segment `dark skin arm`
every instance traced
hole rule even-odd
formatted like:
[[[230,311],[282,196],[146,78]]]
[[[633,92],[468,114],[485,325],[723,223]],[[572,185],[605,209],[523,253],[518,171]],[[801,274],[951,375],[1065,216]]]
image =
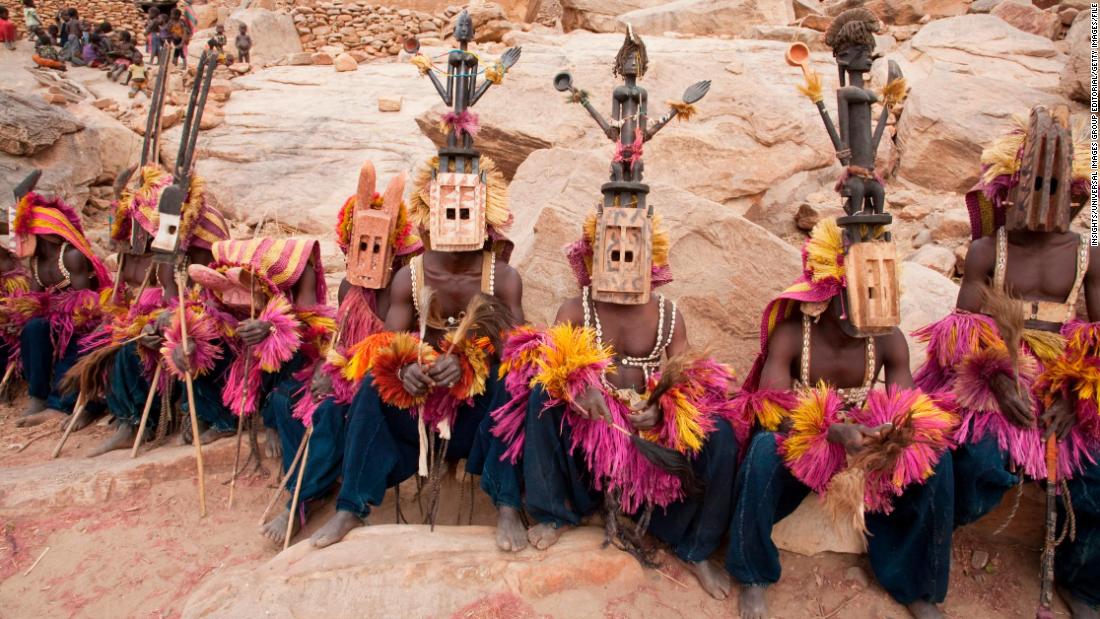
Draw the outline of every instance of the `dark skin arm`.
[[[984,237],[971,243],[966,256],[964,273],[956,305],[958,309],[976,313],[982,311],[983,289],[992,280],[996,253],[994,237]],[[1019,393],[1014,377],[1000,372],[990,380],[990,388],[998,402],[1000,409],[1007,419],[1018,426],[1026,428],[1035,426],[1035,417],[1030,405]]]
[[[78,250],[71,246],[67,248],[63,257],[63,262],[70,275],[71,287],[74,290],[86,290],[95,288],[95,273],[89,260]]]
[[[1059,439],[1066,439],[1076,420],[1076,399],[1072,394],[1068,397],[1056,397],[1050,406],[1046,407],[1041,417],[1041,422],[1044,428],[1043,439],[1053,434]],[[1084,293],[1087,315],[1090,322],[1100,321],[1100,257],[1100,248],[1092,247],[1089,254],[1089,264],[1084,281]]]

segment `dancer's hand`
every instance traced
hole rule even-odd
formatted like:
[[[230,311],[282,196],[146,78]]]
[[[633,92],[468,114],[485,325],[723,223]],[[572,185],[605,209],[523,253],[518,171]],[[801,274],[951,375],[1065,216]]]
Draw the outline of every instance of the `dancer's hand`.
[[[1041,419],[1044,430],[1043,436],[1044,440],[1053,434],[1060,440],[1066,438],[1076,421],[1076,413],[1073,401],[1067,398],[1059,397],[1048,407],[1044,410]]]
[[[177,346],[172,352],[172,359],[177,368],[188,373],[191,371],[190,358],[195,352],[195,343],[188,341],[186,344],[186,351],[184,345]]]
[[[163,339],[157,331],[157,326],[153,323],[147,323],[142,329],[138,341],[139,345],[149,350],[156,350],[160,348]]]
[[[642,431],[647,431],[656,427],[660,418],[660,410],[657,404],[650,404],[643,401],[636,404],[637,408],[632,408],[632,412],[628,415],[628,419],[631,425],[635,430]]]
[[[612,418],[604,397],[603,391],[594,386],[589,386],[586,391],[574,400],[574,407],[578,413],[584,418],[593,420],[600,419],[611,422]]]
[[[428,377],[431,381],[431,386],[439,386],[447,388],[453,387],[461,377],[462,373],[462,369],[457,358],[453,355],[449,354],[438,358],[433,362],[427,373]]]
[[[314,401],[321,401],[333,392],[333,383],[332,378],[329,373],[324,371],[324,364],[318,363],[315,369],[311,381],[310,389],[311,395]]]
[[[249,346],[254,346],[260,344],[271,335],[272,325],[269,321],[249,319],[241,322],[237,332],[243,342]]]
[[[412,363],[405,366],[399,372],[399,377],[405,390],[411,395],[418,397],[424,394],[432,384],[430,379],[425,373],[418,363]]]
[[[1018,391],[1016,381],[1010,376],[1004,373],[997,373],[990,381],[990,389],[998,403],[1003,416],[1017,426],[1023,428],[1035,428],[1036,420],[1031,408],[1029,401],[1022,397]]]
[[[829,429],[827,435],[827,441],[843,446],[848,454],[853,455],[858,454],[874,440],[880,439],[884,433],[892,429],[894,424],[887,423],[872,428],[863,424],[847,423],[842,422],[833,424]]]

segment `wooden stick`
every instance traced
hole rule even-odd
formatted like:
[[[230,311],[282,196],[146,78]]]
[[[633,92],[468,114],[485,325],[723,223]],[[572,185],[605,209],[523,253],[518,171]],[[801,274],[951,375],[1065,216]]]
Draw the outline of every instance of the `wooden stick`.
[[[28,576],[39,563],[46,554],[51,548],[47,546],[33,563],[24,574],[24,576]]]
[[[283,550],[288,548],[292,535],[301,489],[308,460],[309,446],[310,439],[314,428],[311,425],[307,430],[303,442],[305,446],[303,457],[298,470],[298,476],[295,489],[289,511],[288,516],[288,520]]]
[[[200,517],[205,517],[207,512],[206,507],[206,499],[203,458],[201,444],[199,435],[193,384],[193,378],[189,367],[185,372],[185,383],[188,400],[193,444],[195,448],[199,489]],[[188,351],[188,335],[186,321],[186,303],[184,290],[186,286],[186,275],[181,269],[177,274],[177,287],[179,302],[181,342],[185,356]]]
[[[52,454],[52,458],[56,459],[59,457],[63,447],[73,430],[78,420],[82,416],[85,406],[83,394],[81,392],[78,396],[74,411],[61,438]]]
[[[4,394],[7,387],[14,373],[15,368],[15,364],[9,363],[3,377],[0,381],[0,395]]]
[[[138,428],[131,454],[131,458],[135,458],[142,441],[151,409],[157,390],[162,372],[163,364],[163,360],[158,360],[144,407]]]
[[[1054,562],[1057,543],[1056,537],[1057,519],[1056,499],[1057,493],[1057,435],[1053,433],[1046,439],[1045,450],[1045,457],[1047,469],[1045,537],[1043,549],[1041,555],[1041,574],[1039,608],[1036,616],[1043,616],[1044,611],[1049,614],[1053,606],[1054,582]]]
[[[261,516],[259,523],[260,527],[264,525],[267,517],[277,501],[296,467],[303,454],[306,442],[304,438],[300,443],[295,456],[278,486],[274,495],[269,502]]]

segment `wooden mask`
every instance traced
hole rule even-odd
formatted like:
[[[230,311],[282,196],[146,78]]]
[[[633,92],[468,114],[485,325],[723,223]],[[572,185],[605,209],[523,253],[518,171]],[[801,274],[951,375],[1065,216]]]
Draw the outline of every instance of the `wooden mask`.
[[[486,238],[486,203],[485,184],[479,173],[438,172],[430,187],[429,206],[429,238],[431,249],[446,252],[455,252],[479,250],[483,248]]]
[[[1071,216],[1071,207],[1070,193],[1072,181],[1072,164],[1073,144],[1068,125],[1068,108],[1060,106],[1051,111],[1041,105],[1032,110],[1024,139],[1017,185],[1012,189],[1006,213],[1006,228],[1010,231],[1025,230],[1039,232],[1068,232]]]
[[[384,289],[392,278],[394,249],[391,243],[396,227],[406,179],[405,172],[401,173],[391,181],[382,197],[381,208],[376,208],[373,204],[376,177],[374,167],[370,162],[366,162],[361,169],[347,258],[347,280],[353,285],[371,289]]]
[[[647,303],[650,297],[652,274],[652,221],[646,209],[629,207],[605,207],[597,214],[595,246],[593,250],[592,283],[592,298],[599,301],[627,305],[638,305]]]
[[[175,184],[163,188],[158,204],[158,229],[151,245],[154,252],[162,254],[176,254],[179,244],[179,232],[182,208],[186,196],[185,191]]]
[[[847,314],[849,322],[861,336],[883,335],[892,332],[900,323],[900,287],[898,279],[898,264],[896,247],[892,241],[865,241],[852,244],[845,254],[845,271],[847,283]]]

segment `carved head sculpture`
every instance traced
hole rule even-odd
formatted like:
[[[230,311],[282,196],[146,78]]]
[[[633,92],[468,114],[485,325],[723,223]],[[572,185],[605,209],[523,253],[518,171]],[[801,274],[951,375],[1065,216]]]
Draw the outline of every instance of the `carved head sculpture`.
[[[1068,109],[1062,105],[1053,112],[1042,105],[1032,109],[1019,157],[1018,183],[1011,191],[1007,205],[1005,224],[1008,231],[1067,232],[1072,215],[1071,188],[1073,177],[1073,152],[1074,146],[1068,125]]]
[[[855,335],[863,337],[888,334],[900,325],[900,288],[898,278],[898,263],[895,243],[891,241],[876,241],[859,242],[849,246],[845,254],[844,261],[847,284],[846,291],[846,303],[847,318]]]
[[[467,11],[463,10],[459,15],[456,20],[454,28],[454,36],[457,41],[461,43],[468,43],[474,40],[474,27],[472,19]]]
[[[392,240],[396,229],[400,206],[405,184],[405,176],[403,172],[393,179],[382,196],[375,196],[375,173],[372,163],[366,162],[361,169],[355,207],[352,217],[352,226],[347,255],[347,279],[353,285],[371,289],[381,289],[387,286],[392,275],[394,247]]]
[[[825,42],[832,50],[839,67],[846,71],[864,73],[871,70],[873,57],[872,53],[875,47],[874,34],[880,31],[881,25],[877,17],[870,11],[864,8],[853,8],[840,13],[830,25],[825,34]]]
[[[487,237],[486,222],[486,186],[479,173],[441,172],[431,181],[429,201],[429,237],[431,249],[438,251],[455,252],[479,250],[483,248]]]
[[[645,46],[640,36],[635,33],[628,23],[625,39],[616,56],[613,72],[617,77],[643,77],[648,67],[648,58]]]
[[[653,225],[647,209],[630,207],[605,207],[597,213],[595,244],[593,248],[592,269],[592,298],[598,301],[627,305],[637,305],[647,303],[650,297],[653,260]]]

